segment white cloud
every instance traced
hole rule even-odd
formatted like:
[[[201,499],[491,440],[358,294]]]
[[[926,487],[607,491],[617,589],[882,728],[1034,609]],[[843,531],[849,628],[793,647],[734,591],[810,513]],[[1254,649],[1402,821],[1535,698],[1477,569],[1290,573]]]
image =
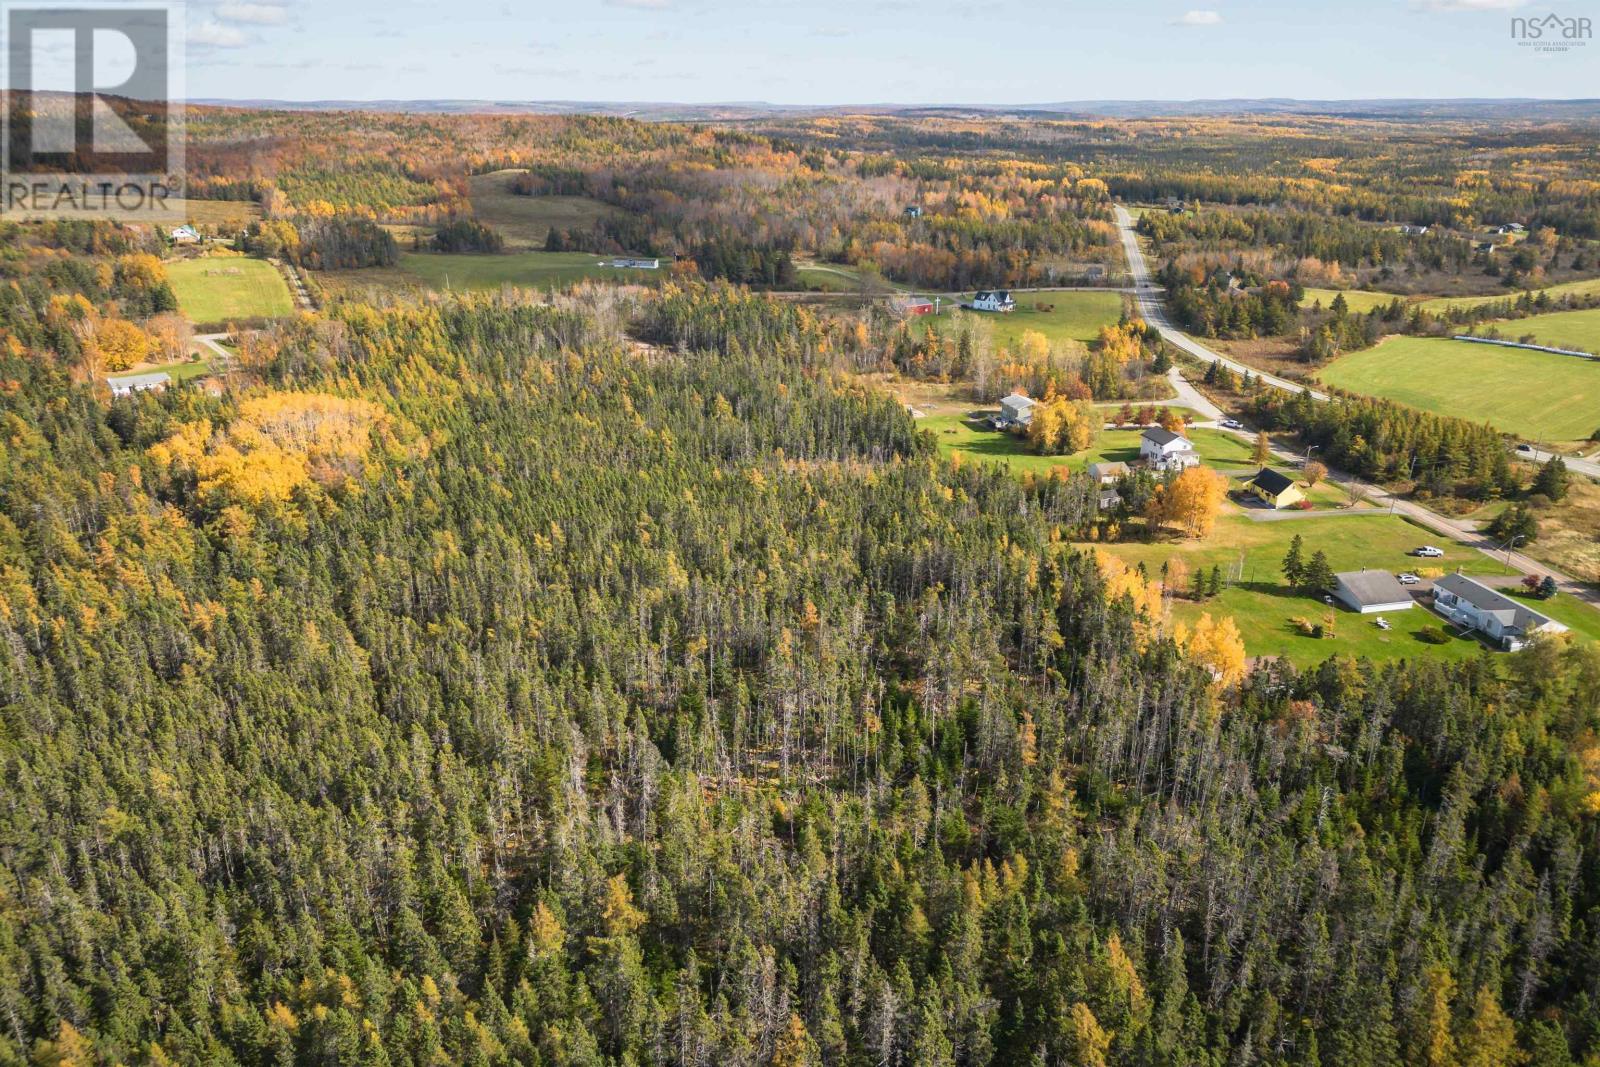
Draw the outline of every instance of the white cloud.
[[[209,19],[192,28],[188,31],[188,39],[191,44],[220,48],[236,48],[245,46],[248,42],[246,35],[236,27],[226,26],[213,19]]]
[[[1197,27],[1215,26],[1222,24],[1223,18],[1220,13],[1214,10],[1190,10],[1181,17],[1175,20],[1175,24],[1179,25]]]
[[[1526,6],[1529,0],[1413,0],[1412,7],[1434,12],[1485,11],[1506,11],[1513,10]]]
[[[250,0],[235,0],[220,5],[217,10],[218,17],[225,20],[260,25],[282,25],[288,21],[288,10],[280,4],[248,2]]]

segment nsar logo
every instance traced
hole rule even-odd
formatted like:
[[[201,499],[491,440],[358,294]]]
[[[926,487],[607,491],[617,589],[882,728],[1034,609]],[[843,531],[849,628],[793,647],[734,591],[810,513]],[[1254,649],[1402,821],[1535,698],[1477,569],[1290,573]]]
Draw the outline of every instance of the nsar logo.
[[[1563,52],[1585,46],[1593,36],[1593,21],[1588,17],[1577,16],[1565,17],[1552,13],[1541,17],[1531,16],[1511,18],[1511,37],[1520,46],[1543,52]]]

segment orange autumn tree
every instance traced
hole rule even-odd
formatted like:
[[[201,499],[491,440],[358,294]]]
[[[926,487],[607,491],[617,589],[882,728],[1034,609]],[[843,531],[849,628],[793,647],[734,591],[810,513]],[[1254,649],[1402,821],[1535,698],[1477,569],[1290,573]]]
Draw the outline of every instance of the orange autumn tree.
[[[1216,620],[1208,613],[1203,613],[1191,632],[1179,627],[1174,637],[1192,661],[1205,668],[1223,685],[1232,685],[1244,677],[1247,664],[1247,652],[1236,623],[1230,616]]]
[[[1158,631],[1165,616],[1165,605],[1161,585],[1147,579],[1145,575],[1118,557],[1101,549],[1095,549],[1095,561],[1105,584],[1105,595],[1108,602],[1114,603],[1124,597],[1130,598],[1135,610],[1135,628],[1141,643]]]
[[[109,319],[98,324],[89,342],[103,369],[109,371],[123,371],[146,361],[152,351],[153,343],[150,335],[133,323],[122,319]]]
[[[203,419],[180,427],[164,441],[150,448],[149,455],[168,470],[193,474],[202,500],[211,505],[258,505],[287,502],[299,488],[311,485],[334,487],[361,473],[376,438],[394,439],[401,426],[379,405],[363,399],[308,393],[274,392],[244,400],[234,421],[222,429]]]
[[[1226,494],[1227,482],[1223,476],[1206,467],[1193,467],[1184,471],[1169,483],[1161,487],[1152,499],[1146,516],[1158,526],[1177,525],[1189,538],[1207,537],[1213,528]]]
[[[1070,399],[1057,395],[1051,395],[1036,405],[1027,430],[1028,439],[1034,450],[1047,455],[1071,454],[1087,449],[1093,441],[1099,417],[1092,404],[1087,401]]]

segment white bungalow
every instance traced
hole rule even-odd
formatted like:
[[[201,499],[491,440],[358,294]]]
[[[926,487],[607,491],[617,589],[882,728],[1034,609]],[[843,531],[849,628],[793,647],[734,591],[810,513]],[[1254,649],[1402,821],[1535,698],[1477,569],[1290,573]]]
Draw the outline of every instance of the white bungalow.
[[[1433,585],[1434,607],[1443,616],[1458,626],[1478,632],[1490,642],[1507,651],[1518,651],[1534,634],[1566,632],[1567,627],[1483,584],[1461,574],[1450,574],[1436,580]]]
[[[114,397],[118,397],[131,395],[138,392],[152,391],[157,392],[164,391],[171,383],[171,377],[165,372],[154,372],[106,379]]]

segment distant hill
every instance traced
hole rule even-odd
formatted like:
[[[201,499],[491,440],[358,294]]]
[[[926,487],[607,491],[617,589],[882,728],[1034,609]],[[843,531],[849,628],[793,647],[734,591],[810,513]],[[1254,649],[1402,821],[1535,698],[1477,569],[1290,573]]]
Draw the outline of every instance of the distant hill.
[[[1012,105],[931,104],[787,105],[762,102],[685,103],[657,102],[446,100],[325,100],[309,101],[200,99],[194,104],[286,110],[327,111],[352,110],[436,114],[601,114],[660,121],[757,119],[788,115],[877,114],[908,116],[955,116],[1098,117],[1127,118],[1255,114],[1323,115],[1395,119],[1486,118],[1494,117],[1547,120],[1600,117],[1600,99],[1542,100],[1521,98],[1445,99],[1299,100],[1285,98],[1240,98],[1186,101],[1156,100],[1070,101]]]

